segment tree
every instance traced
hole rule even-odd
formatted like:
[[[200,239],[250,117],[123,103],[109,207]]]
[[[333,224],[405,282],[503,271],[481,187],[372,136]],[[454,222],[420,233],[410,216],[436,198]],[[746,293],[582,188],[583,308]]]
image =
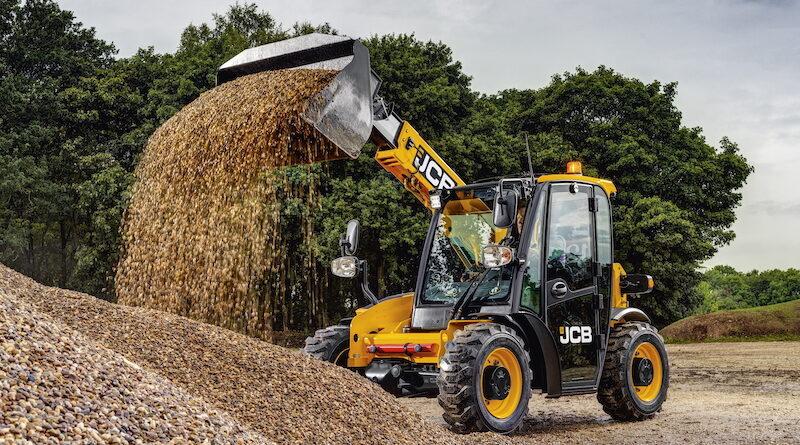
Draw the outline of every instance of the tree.
[[[735,219],[734,209],[741,203],[740,189],[753,169],[739,153],[737,145],[724,137],[716,149],[705,141],[700,128],[687,128],[681,125],[681,114],[674,103],[677,91],[676,84],[644,83],[601,66],[592,73],[579,68],[574,72],[554,76],[550,84],[539,90],[509,90],[482,99],[494,105],[507,134],[530,133],[532,142],[534,168],[538,171],[563,171],[566,160],[582,160],[588,173],[613,180],[620,191],[614,202],[616,258],[627,270],[653,274],[657,283],[655,292],[642,297],[641,304],[660,325],[691,313],[702,300],[696,289],[700,276],[697,270],[702,262],[710,258],[719,247],[729,243],[735,237],[730,227]]]
[[[291,36],[267,13],[259,12],[254,5],[233,5],[225,15],[215,15],[213,25],[189,26],[182,34],[180,47],[175,54],[156,54],[152,48],[139,50],[133,57],[114,61],[115,47],[95,37],[94,29],[83,27],[69,11],[63,11],[51,0],[1,1],[0,6],[0,99],[3,107],[0,119],[0,241],[0,260],[40,281],[114,299],[113,277],[119,249],[119,225],[138,158],[151,132],[183,106],[214,85],[217,66],[248,46],[263,44]],[[312,32],[315,28],[307,24],[297,24],[293,32]],[[326,24],[321,29],[331,31]]]
[[[216,67],[245,48],[315,31],[335,33],[329,24],[313,25],[302,21],[287,29],[253,4],[236,4],[207,24],[187,26],[175,53],[159,54],[149,47],[128,58],[115,60],[113,46],[101,40],[51,0],[0,0],[0,261],[46,283],[75,288],[108,298],[113,298],[113,270],[120,249],[118,228],[134,169],[150,134],[174,113],[215,85]],[[482,97],[470,89],[470,80],[446,44],[420,41],[412,35],[391,35],[366,38],[373,65],[384,81],[381,92],[466,181],[527,171],[523,134],[529,134],[535,171],[562,171],[567,160],[583,160],[586,173],[613,179],[621,191],[615,200],[616,258],[629,270],[654,274],[658,290],[641,301],[660,324],[692,312],[702,299],[697,267],[733,238],[730,228],[742,196],[738,191],[752,170],[734,143],[724,138],[716,149],[706,142],[700,128],[682,127],[680,111],[675,107],[676,84],[644,83],[602,67],[591,73],[581,69],[553,77],[549,85],[537,90],[509,90]],[[304,330],[346,313],[356,304],[351,282],[330,278],[327,264],[337,253],[338,237],[348,219],[360,218],[364,227],[361,254],[372,266],[371,283],[380,295],[412,290],[429,213],[372,159],[375,148],[367,145],[357,160],[287,168],[277,172],[286,186],[281,209],[283,260],[282,290],[272,295],[276,327]],[[773,286],[754,279],[763,301],[794,293],[792,285]]]
[[[706,313],[718,310],[736,309],[780,303],[800,298],[800,271],[796,269],[758,271],[754,270],[746,273],[740,272],[729,266],[718,265],[705,272],[698,286],[698,290],[704,298],[702,305],[697,309],[697,313]]]
[[[102,144],[116,129],[103,118],[115,112],[116,100],[108,98],[111,105],[86,102],[87,88],[97,82],[97,76],[113,64],[114,46],[96,38],[94,29],[82,27],[70,12],[60,10],[54,2],[46,0],[31,0],[25,2],[5,1],[0,4],[0,95],[2,121],[0,127],[0,174],[3,192],[0,204],[0,260],[45,283],[66,286],[72,279],[76,263],[76,252],[91,247],[92,216],[79,208],[80,188],[104,170],[117,168],[113,156],[101,164],[90,162],[90,158],[103,151]],[[100,294],[110,275],[107,262],[95,272],[103,283],[79,288]],[[120,200],[121,196],[115,189],[112,201]]]

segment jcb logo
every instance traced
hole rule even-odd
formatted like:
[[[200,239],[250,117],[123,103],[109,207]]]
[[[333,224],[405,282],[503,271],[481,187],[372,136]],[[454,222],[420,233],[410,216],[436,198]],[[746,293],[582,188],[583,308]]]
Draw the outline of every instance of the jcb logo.
[[[561,344],[580,344],[591,343],[593,339],[592,332],[592,328],[589,326],[560,326],[559,331],[560,335],[559,340]]]
[[[447,189],[455,187],[455,181],[445,172],[444,168],[440,165],[423,149],[419,149],[420,147],[418,147],[413,163],[414,167],[418,169],[431,184],[434,187],[438,189]],[[413,142],[409,140],[409,144],[413,146]]]

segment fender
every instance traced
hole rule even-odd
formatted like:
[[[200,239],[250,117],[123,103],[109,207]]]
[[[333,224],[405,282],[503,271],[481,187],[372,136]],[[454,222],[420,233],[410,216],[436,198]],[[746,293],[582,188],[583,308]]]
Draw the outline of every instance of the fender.
[[[649,323],[652,321],[647,314],[640,309],[628,307],[629,308],[611,308],[611,320],[612,324],[617,324],[632,321],[639,321]]]
[[[531,357],[531,366],[534,377],[533,388],[542,390],[548,398],[559,397],[562,392],[560,359],[554,338],[543,322],[533,314],[521,313],[510,315],[495,315],[490,318],[494,321],[512,328],[521,335],[528,346]]]

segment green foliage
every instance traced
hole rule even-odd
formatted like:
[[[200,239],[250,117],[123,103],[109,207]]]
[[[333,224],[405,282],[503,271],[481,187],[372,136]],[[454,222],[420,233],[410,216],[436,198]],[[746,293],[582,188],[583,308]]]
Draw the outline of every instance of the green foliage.
[[[106,156],[102,164],[91,160],[107,153],[105,143],[117,135],[120,120],[113,118],[126,110],[115,108],[128,100],[112,87],[101,85],[97,78],[113,64],[114,47],[96,38],[94,30],[82,27],[70,12],[61,11],[53,1],[33,0],[22,3],[5,1],[0,4],[0,61],[0,101],[3,105],[0,124],[0,171],[2,194],[0,202],[0,260],[46,283],[65,285],[74,278],[76,264],[82,261],[88,252],[116,251],[116,244],[100,246],[106,241],[91,232],[97,228],[93,209],[81,208],[82,188],[92,187],[93,180],[118,171],[119,166],[114,156]],[[75,287],[102,295],[109,282],[111,257],[104,259],[92,269],[93,283]],[[105,203],[105,210],[121,211],[122,191],[117,188]]]
[[[737,309],[769,305],[793,300],[800,299],[800,270],[794,269],[780,270],[752,271],[745,273],[740,272],[729,266],[720,265],[706,271],[698,285],[698,291],[703,298],[702,305],[698,307],[696,313],[701,314],[724,310]]]
[[[427,216],[417,208],[420,204],[407,202],[409,194],[396,184],[395,178],[383,177],[357,180],[353,178],[331,181],[332,188],[323,200],[322,215],[318,241],[323,248],[323,257],[329,259],[339,256],[338,247],[339,236],[349,219],[359,219],[362,223],[361,247],[358,256],[366,259],[374,270],[377,287],[381,294],[394,293],[410,290],[413,286],[419,261],[420,240],[424,238],[429,221]]]
[[[382,78],[381,94],[396,106],[402,118],[413,123],[414,127],[429,140],[433,141],[444,133],[459,131],[460,123],[469,115],[476,95],[470,88],[470,77],[463,73],[461,63],[453,60],[451,49],[443,43],[421,42],[412,35],[396,35],[374,36],[364,42],[369,49],[372,67]]]
[[[374,68],[385,81],[381,92],[466,181],[527,171],[523,134],[529,134],[535,171],[562,171],[567,160],[583,160],[586,173],[612,179],[621,191],[615,200],[616,257],[629,271],[654,274],[658,291],[643,297],[641,305],[661,323],[691,313],[709,290],[698,286],[698,266],[734,237],[730,227],[742,197],[738,191],[752,170],[733,142],[723,138],[717,149],[706,143],[699,128],[684,128],[675,104],[676,84],[642,83],[604,67],[554,76],[550,84],[538,90],[509,90],[481,97],[470,88],[470,80],[446,44],[420,41],[412,35],[386,35],[366,39]],[[70,287],[111,298],[113,270],[119,247],[118,230],[135,166],[148,137],[166,119],[214,85],[216,67],[245,48],[315,31],[335,33],[329,24],[298,23],[287,29],[251,4],[236,4],[209,24],[189,25],[183,32],[176,52],[162,55],[147,47],[129,58],[113,60],[114,49],[50,0],[0,0],[0,192],[0,261],[47,283]],[[330,259],[338,254],[338,237],[348,219],[359,218],[364,228],[360,253],[372,266],[372,287],[383,295],[412,289],[430,214],[371,159],[375,148],[367,145],[359,159],[283,169],[289,191],[281,209],[282,233],[286,248],[291,302],[282,302],[284,327],[306,329],[320,322],[318,301],[303,299],[321,285]],[[346,315],[354,303],[352,282],[325,278],[325,309],[330,316]],[[313,274],[304,269],[309,254],[316,260]],[[317,235],[310,245],[302,240],[309,227]]]
[[[645,83],[626,77],[606,67],[600,67],[592,73],[578,68],[575,72],[554,76],[550,85],[538,90],[510,90],[482,99],[495,105],[507,134],[530,133],[532,143],[534,169],[538,171],[563,171],[566,161],[574,159],[582,161],[586,173],[613,180],[620,191],[614,200],[615,260],[622,263],[627,271],[653,274],[656,280],[656,291],[637,302],[661,324],[688,315],[701,302],[695,286],[700,278],[696,271],[701,263],[713,256],[717,248],[730,242],[735,237],[729,227],[735,219],[734,209],[741,203],[741,188],[752,169],[731,141],[723,139],[718,150],[706,143],[699,128],[686,128],[681,125],[681,114],[675,106],[676,84]]]

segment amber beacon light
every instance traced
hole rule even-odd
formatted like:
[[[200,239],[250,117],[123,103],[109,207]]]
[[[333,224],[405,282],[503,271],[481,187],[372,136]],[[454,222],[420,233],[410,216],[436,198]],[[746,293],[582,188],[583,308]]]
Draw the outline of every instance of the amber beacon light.
[[[582,175],[582,163],[579,161],[571,161],[567,163],[567,173],[569,174],[573,174]]]

